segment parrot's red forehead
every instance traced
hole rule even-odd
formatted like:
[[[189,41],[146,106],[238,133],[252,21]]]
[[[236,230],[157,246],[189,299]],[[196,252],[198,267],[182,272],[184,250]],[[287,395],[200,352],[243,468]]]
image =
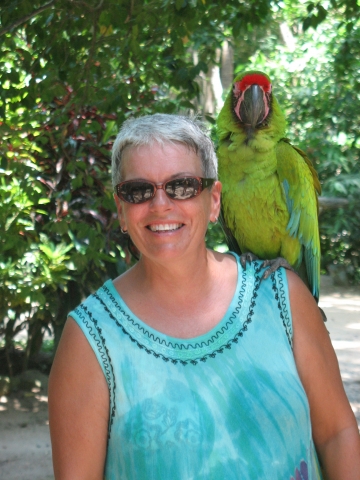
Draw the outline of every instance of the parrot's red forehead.
[[[242,91],[246,90],[246,88],[254,84],[261,86],[265,92],[271,92],[271,84],[268,78],[263,75],[258,73],[253,73],[255,74],[250,74],[243,77],[239,83],[240,90]]]

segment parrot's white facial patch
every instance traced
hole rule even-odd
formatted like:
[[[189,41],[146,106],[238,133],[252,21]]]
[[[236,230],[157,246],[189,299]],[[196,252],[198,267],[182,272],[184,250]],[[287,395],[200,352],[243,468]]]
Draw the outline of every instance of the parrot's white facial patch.
[[[240,82],[235,82],[233,86],[233,94],[235,98],[239,97],[241,94]]]
[[[237,98],[235,106],[234,111],[236,115],[239,119],[241,121],[243,121],[241,117],[240,110],[241,103],[243,102],[244,98],[245,91],[243,92],[240,91],[239,93],[239,97]]]

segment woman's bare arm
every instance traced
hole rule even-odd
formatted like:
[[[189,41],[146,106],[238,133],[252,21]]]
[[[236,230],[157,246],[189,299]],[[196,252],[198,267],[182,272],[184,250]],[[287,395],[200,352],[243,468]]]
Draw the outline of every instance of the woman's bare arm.
[[[317,305],[309,291],[297,275],[292,272],[287,272],[294,333],[294,353],[297,369],[309,401],[314,442],[327,479],[332,480],[360,480],[360,439],[356,420],[350,406],[344,390],[335,353],[331,344],[330,338]]]
[[[92,349],[79,327],[73,319],[69,318],[65,326],[59,345],[52,368],[49,381],[49,408],[50,430],[52,444],[54,471],[56,480],[102,480],[104,476],[104,467],[106,452],[109,409],[109,396],[107,384],[100,366]]]

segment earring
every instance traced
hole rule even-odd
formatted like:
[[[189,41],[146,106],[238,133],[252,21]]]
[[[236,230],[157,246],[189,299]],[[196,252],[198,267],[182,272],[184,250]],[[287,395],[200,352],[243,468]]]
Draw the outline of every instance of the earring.
[[[214,221],[212,222],[214,225],[217,224],[218,220],[218,217],[215,217]]]
[[[128,231],[123,229],[124,228],[120,227],[121,232],[123,235],[127,235],[128,233]]]

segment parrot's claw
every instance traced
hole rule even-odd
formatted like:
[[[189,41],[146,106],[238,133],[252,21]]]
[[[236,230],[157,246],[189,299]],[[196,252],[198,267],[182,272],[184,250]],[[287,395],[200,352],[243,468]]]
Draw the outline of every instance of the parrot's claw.
[[[254,254],[250,252],[246,252],[248,253],[245,253],[240,256],[240,261],[241,265],[245,270],[248,262],[249,263],[250,263],[256,260],[258,260],[258,257]]]
[[[292,268],[290,264],[282,257],[277,257],[277,258],[270,260],[265,260],[262,265],[262,268],[267,268],[262,277],[261,280],[265,280],[266,279],[273,273],[281,267],[282,267],[295,273],[298,275],[298,272]]]

